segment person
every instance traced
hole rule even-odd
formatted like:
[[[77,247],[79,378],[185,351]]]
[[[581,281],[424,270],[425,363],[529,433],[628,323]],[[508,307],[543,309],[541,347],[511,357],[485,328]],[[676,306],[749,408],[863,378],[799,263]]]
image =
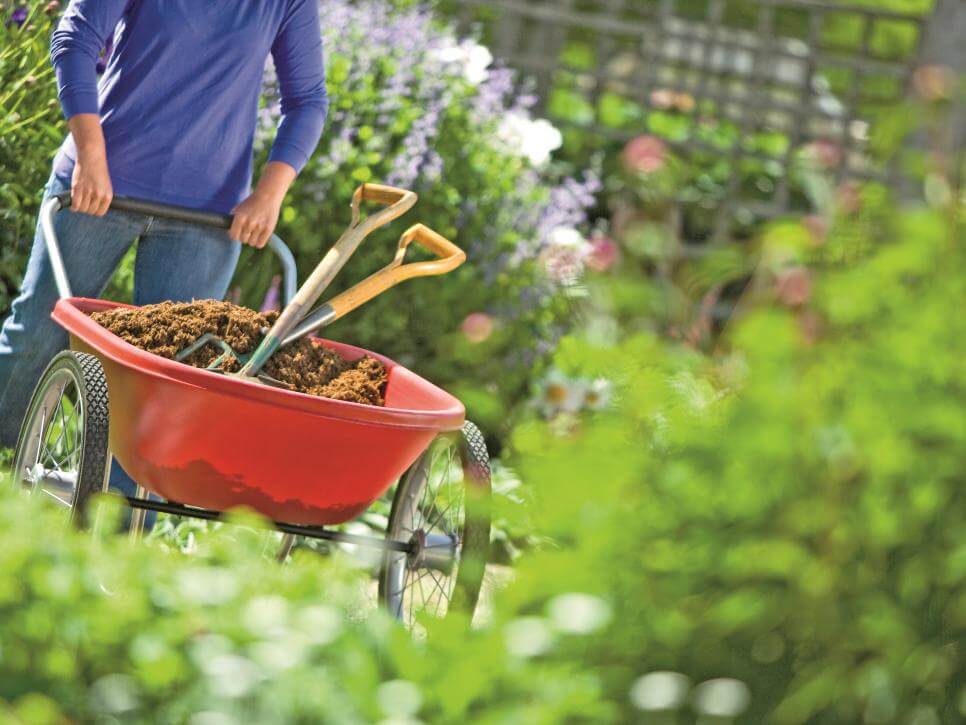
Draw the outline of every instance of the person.
[[[319,142],[328,109],[318,0],[248,0],[243,3],[212,0],[72,0],[51,37],[50,55],[69,133],[56,154],[44,198],[70,190],[72,206],[56,216],[55,228],[75,296],[98,297],[124,256],[137,239],[133,302],[137,304],[225,297],[243,244],[262,248],[274,230],[285,194]],[[66,333],[49,318],[58,296],[39,222],[20,292],[0,330],[0,446],[14,447],[33,388],[50,360],[68,345]],[[270,54],[279,82],[281,117],[267,163],[252,190],[253,143],[264,70]],[[228,231],[108,209],[114,194],[207,211],[235,214]],[[137,487],[115,462],[110,485],[131,496]],[[99,81],[95,67],[106,46],[111,48]]]

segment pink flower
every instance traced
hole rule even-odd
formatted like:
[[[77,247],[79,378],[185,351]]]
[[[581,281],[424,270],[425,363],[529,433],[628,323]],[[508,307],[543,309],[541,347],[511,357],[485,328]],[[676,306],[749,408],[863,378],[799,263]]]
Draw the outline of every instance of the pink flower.
[[[674,103],[675,94],[670,89],[656,89],[649,94],[650,104],[659,109],[664,110],[671,108]]]
[[[913,74],[913,85],[919,96],[928,101],[938,101],[950,99],[956,82],[955,74],[950,67],[941,65],[927,65],[917,68]]]
[[[275,275],[269,288],[265,296],[261,307],[260,312],[264,313],[272,311],[276,311],[280,309],[280,287],[281,279],[280,275]]]
[[[477,312],[469,315],[464,319],[461,325],[461,331],[468,341],[475,344],[481,343],[488,339],[494,330],[495,324],[493,318],[485,313]]]
[[[603,236],[598,236],[591,239],[591,248],[585,263],[587,267],[601,273],[608,271],[616,262],[619,256],[619,249],[617,244],[610,238]]]
[[[835,196],[837,205],[842,213],[847,214],[853,214],[859,211],[862,204],[861,191],[861,187],[856,181],[845,181],[836,189]]]
[[[842,150],[840,146],[829,140],[817,140],[808,145],[807,149],[810,157],[820,168],[827,169],[832,169],[838,166],[842,159]]]
[[[776,274],[775,289],[778,299],[788,306],[795,307],[801,306],[810,299],[812,288],[812,280],[808,269],[801,267],[791,267]]]
[[[664,167],[667,159],[667,145],[660,139],[651,135],[643,135],[629,142],[622,153],[622,160],[626,168],[633,172],[647,174],[653,173]]]

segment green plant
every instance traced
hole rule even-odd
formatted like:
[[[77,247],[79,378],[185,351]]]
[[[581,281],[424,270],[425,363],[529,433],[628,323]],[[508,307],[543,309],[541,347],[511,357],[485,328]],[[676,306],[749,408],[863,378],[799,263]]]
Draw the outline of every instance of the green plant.
[[[57,2],[26,4],[0,3],[0,311],[5,311],[19,286],[23,261],[29,249],[43,185],[50,174],[50,160],[63,135],[65,126],[60,115],[52,71],[47,56],[47,45],[58,6]]]
[[[619,385],[617,412],[594,420],[567,418],[520,427],[514,436],[521,478],[535,490],[534,525],[567,546],[523,558],[517,576],[531,586],[508,594],[514,605],[537,612],[540,587],[553,592],[563,578],[575,589],[609,596],[617,629],[607,645],[581,653],[616,702],[630,690],[643,722],[686,722],[687,707],[709,708],[720,695],[722,712],[745,722],[959,722],[966,675],[957,644],[966,630],[962,607],[966,582],[959,523],[966,512],[963,479],[966,326],[948,306],[966,295],[962,208],[899,212],[882,189],[868,188],[819,245],[806,225],[777,224],[762,241],[764,259],[751,294],[715,356],[663,344],[652,335],[634,335],[614,349],[568,341],[556,359],[569,375],[609,375]],[[686,697],[690,684],[719,678],[734,680],[697,691]],[[686,677],[657,676],[633,679],[660,670],[681,673]],[[647,298],[617,298],[629,306]]]
[[[10,720],[355,722],[402,716],[429,722],[689,722],[695,719],[773,723],[954,722],[960,718],[966,673],[956,645],[966,632],[962,468],[966,326],[948,307],[966,293],[961,217],[937,210],[901,211],[886,204],[837,226],[817,251],[796,225],[776,226],[764,244],[784,266],[770,267],[718,355],[708,356],[650,333],[635,333],[611,347],[568,337],[554,358],[559,370],[571,378],[609,376],[617,389],[612,406],[595,412],[528,420],[514,430],[514,460],[527,494],[526,523],[544,544],[523,554],[487,621],[469,633],[458,620],[440,622],[418,643],[367,605],[366,579],[334,559],[301,550],[288,567],[270,561],[272,546],[250,520],[188,532],[192,537],[132,546],[124,537],[70,533],[59,514],[37,501],[0,493],[0,697]],[[794,270],[809,281],[794,294],[778,272]],[[857,236],[875,243],[855,248]]]

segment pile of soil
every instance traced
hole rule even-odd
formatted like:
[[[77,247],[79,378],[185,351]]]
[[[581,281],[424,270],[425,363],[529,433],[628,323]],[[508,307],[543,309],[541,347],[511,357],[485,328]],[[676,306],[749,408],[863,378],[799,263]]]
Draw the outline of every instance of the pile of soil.
[[[189,303],[167,302],[135,308],[118,308],[90,314],[93,320],[131,344],[145,351],[173,360],[178,353],[209,332],[221,338],[240,354],[252,353],[279,313],[262,314],[227,302],[207,300]],[[277,352],[261,371],[291,390],[339,400],[382,406],[388,377],[386,369],[380,361],[368,356],[350,362],[334,352],[303,337]],[[218,346],[207,344],[182,362],[205,369],[223,352]],[[241,365],[232,355],[218,367],[225,372],[236,372]]]

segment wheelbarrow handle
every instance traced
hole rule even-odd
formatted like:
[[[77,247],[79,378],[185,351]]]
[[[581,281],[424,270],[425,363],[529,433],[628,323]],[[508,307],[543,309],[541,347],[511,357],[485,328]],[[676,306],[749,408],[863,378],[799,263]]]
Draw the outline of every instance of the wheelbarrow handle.
[[[233,222],[233,215],[216,213],[159,203],[125,196],[115,195],[112,199],[109,209],[113,210],[170,219],[198,225],[225,229],[229,229]],[[61,203],[61,208],[69,208],[71,204],[71,191],[65,191],[55,196]]]
[[[287,344],[335,321],[403,281],[419,277],[443,275],[457,268],[465,262],[466,256],[464,251],[438,233],[423,224],[416,224],[404,233],[400,239],[394,259],[385,267],[364,280],[334,297],[308,316],[282,341]],[[433,260],[402,264],[409,246],[414,242],[435,255],[437,259]]]
[[[109,209],[181,221],[187,223],[229,230],[233,221],[233,216],[169,205],[123,196],[114,196]],[[53,222],[54,217],[59,210],[69,208],[71,204],[71,195],[69,191],[49,197],[42,205],[40,220],[59,295],[61,299],[73,296]],[[270,238],[268,245],[281,264],[283,275],[283,296],[287,304],[294,298],[297,288],[297,271],[295,259],[289,247],[274,233]]]

